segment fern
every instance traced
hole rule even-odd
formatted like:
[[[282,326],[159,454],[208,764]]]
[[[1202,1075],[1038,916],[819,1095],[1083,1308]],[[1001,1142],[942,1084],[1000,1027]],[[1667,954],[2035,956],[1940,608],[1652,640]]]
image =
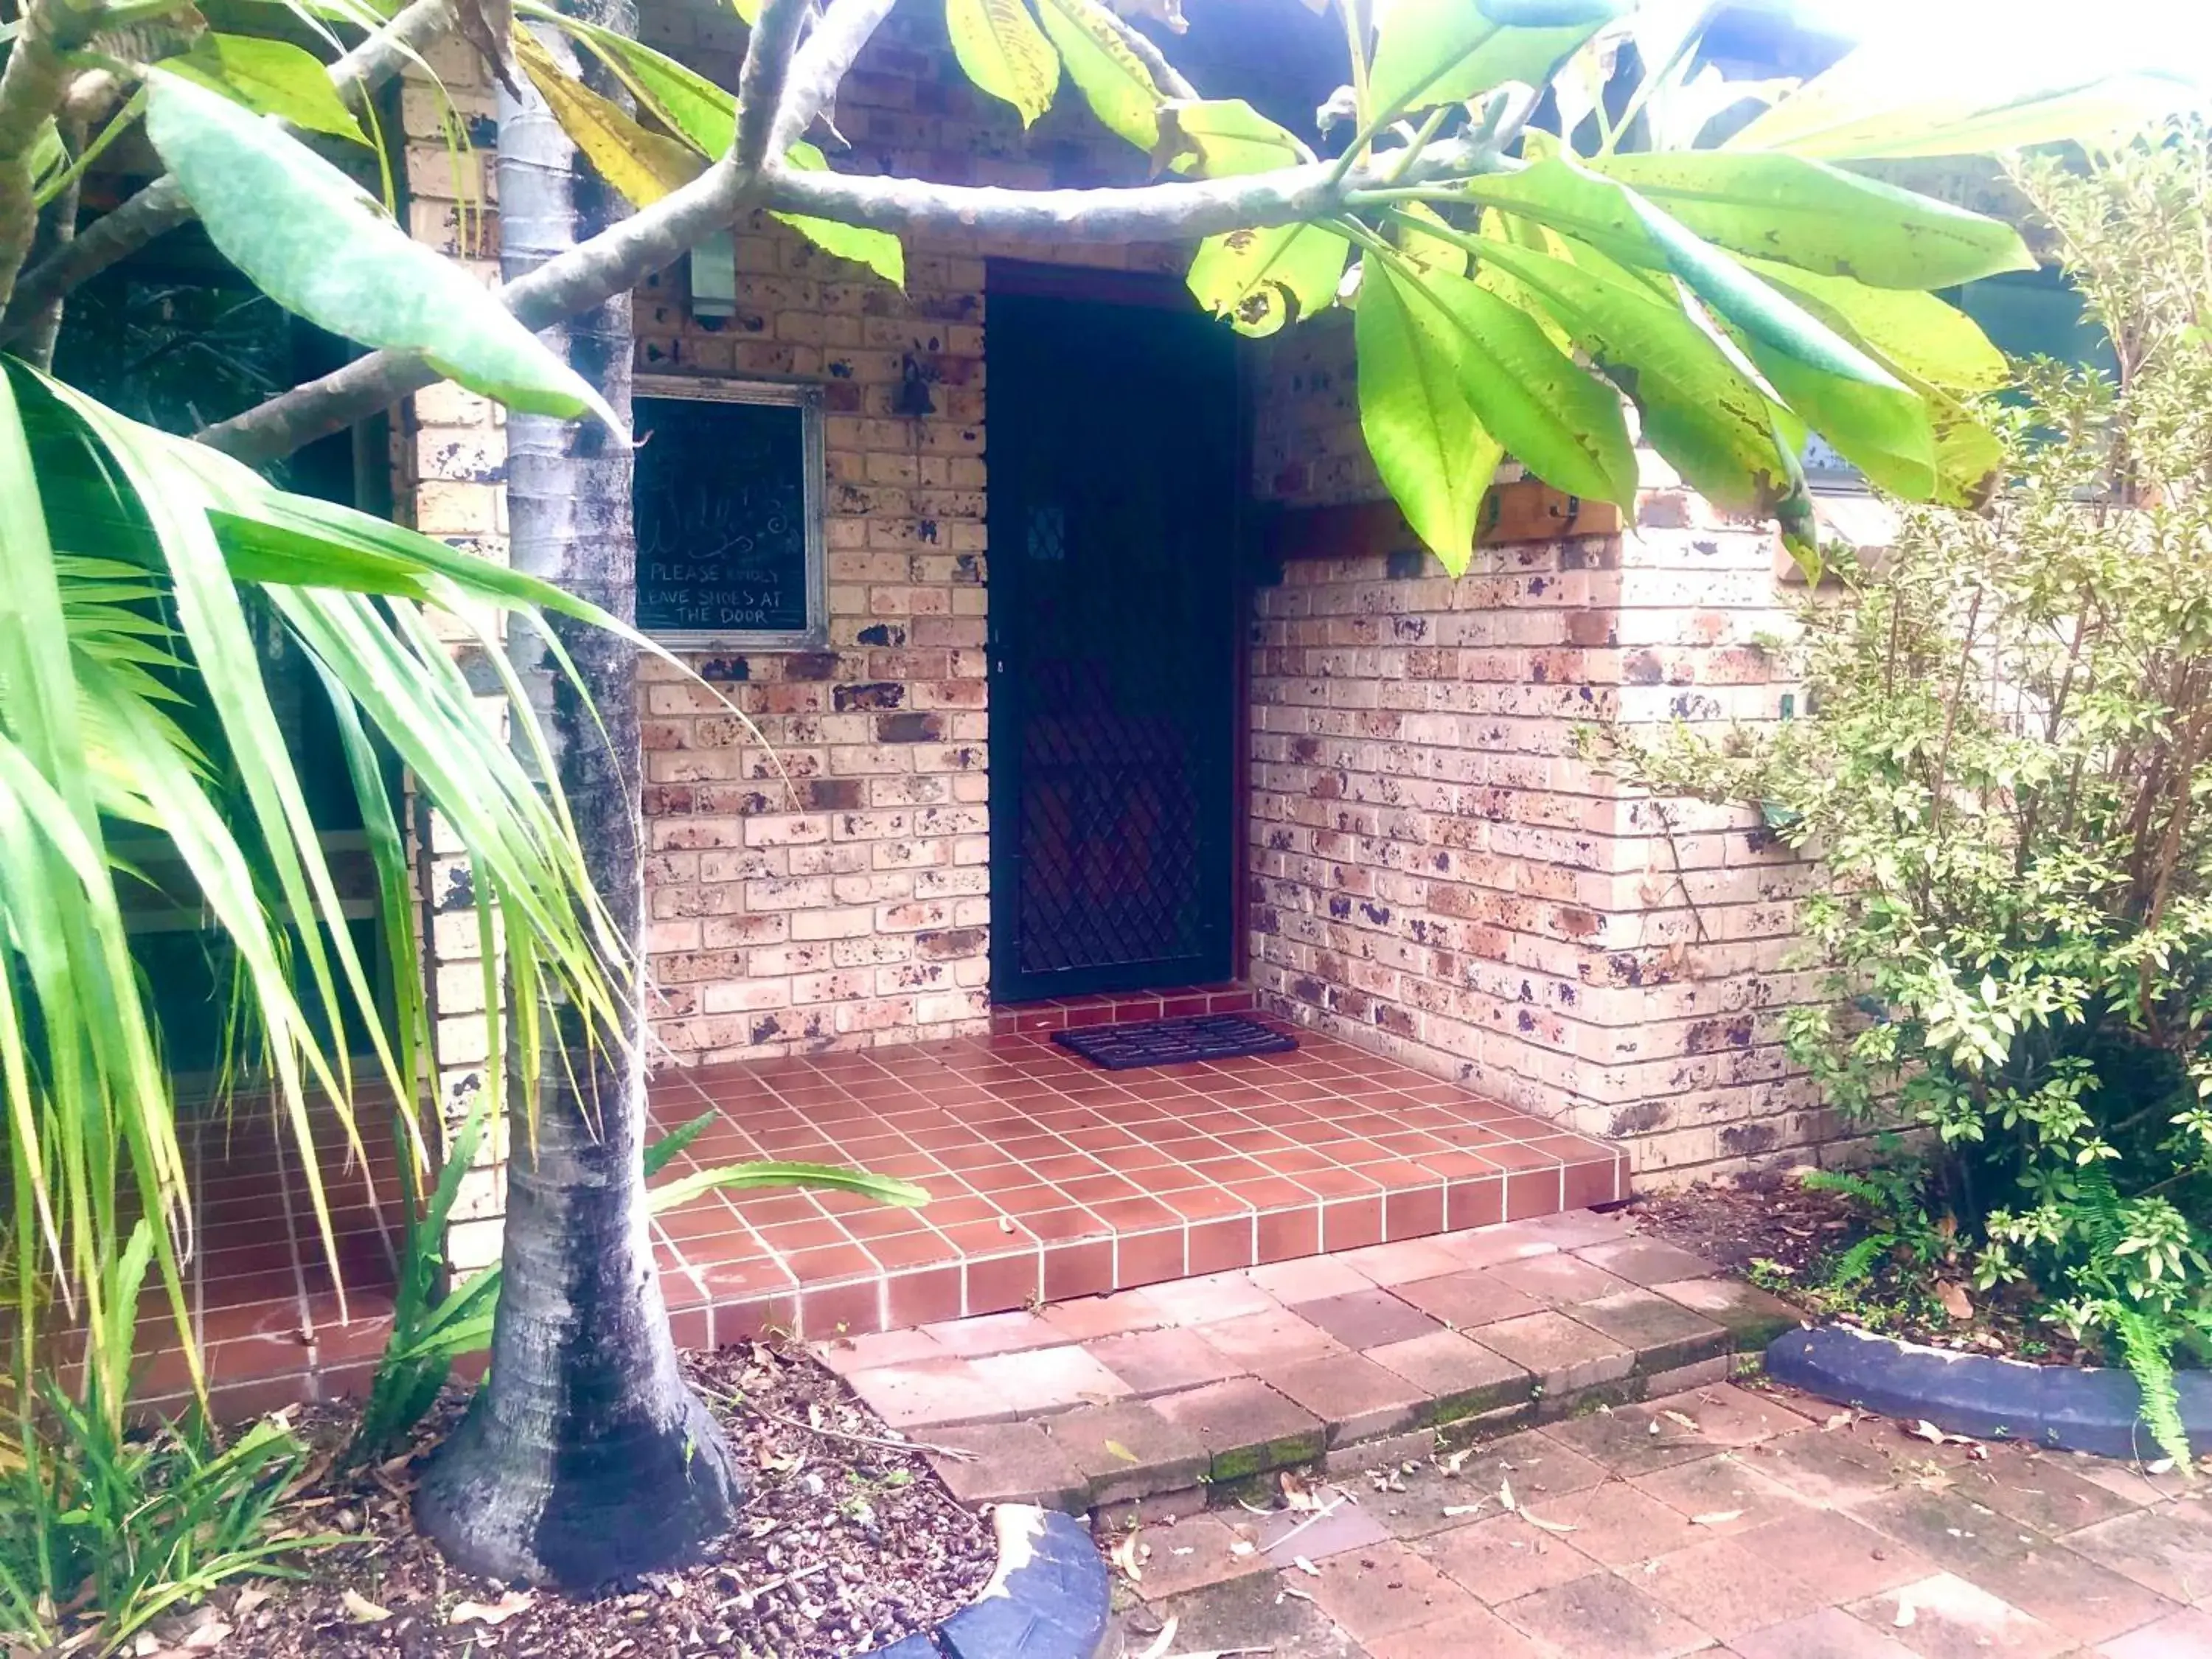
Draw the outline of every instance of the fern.
[[[1888,1234],[1878,1234],[1859,1240],[1837,1258],[1827,1276],[1827,1284],[1831,1289],[1842,1289],[1860,1282],[1869,1276],[1876,1264],[1896,1244],[1895,1236]]]
[[[1877,1212],[1887,1212],[1893,1205],[1892,1196],[1881,1187],[1865,1176],[1849,1171],[1818,1170],[1806,1172],[1801,1178],[1801,1184],[1805,1189],[1838,1193],[1854,1198]]]
[[[2142,1397],[2141,1416],[2162,1452],[2184,1470],[2191,1466],[2191,1448],[2182,1419],[2171,1352],[2177,1334],[2172,1321],[2151,1316],[2138,1309],[2113,1304],[2106,1311],[2119,1341],[2126,1366],[2137,1382]]]

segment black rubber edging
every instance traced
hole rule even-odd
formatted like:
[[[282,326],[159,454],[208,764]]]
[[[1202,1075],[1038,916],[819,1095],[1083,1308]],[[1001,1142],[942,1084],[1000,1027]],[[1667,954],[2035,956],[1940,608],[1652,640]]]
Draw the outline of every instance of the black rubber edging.
[[[864,1659],[1103,1659],[1114,1638],[1108,1571],[1086,1527],[1069,1515],[1032,1506],[1006,1504],[993,1510],[1000,1551],[998,1569],[976,1600],[928,1633],[912,1636],[864,1656]]]
[[[2160,1455],[2140,1419],[2141,1392],[2126,1370],[2036,1364],[1990,1355],[1964,1353],[1909,1343],[1843,1326],[1788,1331],[1771,1343],[1765,1361],[1769,1376],[1823,1398],[1896,1418],[1924,1419],[1947,1432],[1982,1438],[2031,1441],[2051,1448],[2128,1459],[2155,1459]],[[2212,1455],[2212,1373],[2185,1370],[2176,1376],[2183,1421],[2195,1455]]]

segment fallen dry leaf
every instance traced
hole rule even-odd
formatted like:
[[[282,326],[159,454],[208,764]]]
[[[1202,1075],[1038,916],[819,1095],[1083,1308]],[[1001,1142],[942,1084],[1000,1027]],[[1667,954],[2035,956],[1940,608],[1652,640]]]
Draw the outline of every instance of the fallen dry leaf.
[[[1479,1513],[1484,1507],[1483,1502],[1479,1501],[1471,1504],[1443,1506],[1441,1513],[1447,1517],[1455,1517]]]
[[[1524,1521],[1547,1532],[1556,1534],[1569,1534],[1577,1529],[1574,1525],[1547,1521],[1536,1516],[1524,1510],[1520,1512]]]
[[[1948,1316],[1954,1322],[1963,1322],[1972,1320],[1974,1316],[1973,1304],[1963,1286],[1954,1282],[1943,1281],[1937,1285],[1937,1297]]]
[[[1831,1415],[1824,1420],[1822,1426],[1824,1431],[1832,1431],[1839,1428],[1850,1426],[1856,1419],[1856,1412],[1846,1410]]]
[[[1115,1544],[1110,1553],[1109,1558],[1114,1565],[1131,1583],[1141,1582],[1141,1565],[1139,1553],[1139,1533],[1133,1528]]]
[[[1170,1616],[1153,1642],[1134,1656],[1134,1659],[1163,1659],[1171,1647],[1179,1625],[1179,1618]]]
[[[243,1618],[269,1601],[270,1592],[258,1586],[249,1585],[238,1592],[232,1603],[230,1612],[232,1618]]]
[[[1917,1612],[1912,1603],[1908,1600],[1900,1597],[1893,1620],[1893,1626],[1900,1628],[1911,1626],[1916,1622]]]
[[[1722,1526],[1741,1518],[1743,1511],[1739,1509],[1710,1512],[1692,1516],[1692,1524],[1707,1526]]]
[[[1321,1508],[1321,1501],[1304,1478],[1292,1470],[1285,1469],[1279,1474],[1279,1482],[1287,1509],[1298,1511],[1312,1511]]]
[[[2175,1460],[2171,1457],[2162,1457],[2145,1465],[2145,1473],[2153,1475],[2161,1475],[2171,1472],[2175,1466]]]
[[[1230,1550],[1233,1557],[1240,1558],[1255,1553],[1258,1547],[1251,1539],[1237,1538],[1231,1540]]]
[[[1975,1447],[1979,1443],[1972,1437],[1948,1433],[1926,1419],[1920,1419],[1906,1432],[1936,1445],[1952,1444]]]
[[[457,1604],[448,1616],[448,1623],[455,1625],[473,1621],[495,1626],[527,1610],[532,1604],[532,1596],[526,1592],[511,1590],[502,1595],[495,1602],[488,1604],[465,1600]]]
[[[1117,1440],[1109,1439],[1103,1443],[1103,1449],[1110,1455],[1123,1462],[1134,1463],[1139,1461],[1136,1454]]]
[[[1448,1477],[1457,1476],[1473,1449],[1472,1446],[1452,1451],[1440,1464],[1442,1474]]]
[[[341,1591],[341,1603],[348,1616],[357,1623],[379,1623],[391,1617],[390,1611],[362,1596],[349,1587]]]
[[[1679,1426],[1693,1432],[1698,1431],[1699,1426],[1694,1419],[1680,1411],[1669,1408],[1662,1411],[1661,1415]]]
[[[1498,1493],[1498,1499],[1503,1508],[1509,1511],[1516,1510],[1518,1507],[1510,1484],[1510,1480],[1502,1480]]]
[[[1293,1566],[1310,1576],[1317,1577],[1321,1576],[1320,1571],[1310,1559],[1303,1555],[1293,1556]]]

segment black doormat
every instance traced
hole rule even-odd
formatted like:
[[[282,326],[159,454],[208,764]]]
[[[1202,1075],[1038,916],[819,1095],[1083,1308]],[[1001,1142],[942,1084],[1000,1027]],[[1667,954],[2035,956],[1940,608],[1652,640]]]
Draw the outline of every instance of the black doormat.
[[[1295,1051],[1297,1040],[1246,1014],[1219,1014],[1063,1030],[1053,1032],[1053,1040],[1103,1067],[1115,1070]]]

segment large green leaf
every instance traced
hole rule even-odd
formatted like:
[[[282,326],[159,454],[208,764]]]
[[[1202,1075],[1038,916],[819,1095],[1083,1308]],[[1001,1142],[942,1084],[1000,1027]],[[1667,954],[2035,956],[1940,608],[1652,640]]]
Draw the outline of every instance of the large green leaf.
[[[1049,107],[1059,80],[1059,57],[1030,14],[1026,0],[945,0],[946,24],[956,58],[971,81],[982,91],[1014,106],[1026,128]]]
[[[1461,341],[1458,360],[1463,390],[1480,423],[1517,459],[1552,486],[1570,495],[1615,502],[1632,511],[1638,476],[1632,442],[1617,394],[1557,349],[1534,317],[1471,280],[1437,271],[1418,274],[1401,262],[1395,267],[1409,295],[1442,314]]]
[[[210,88],[259,113],[276,115],[299,128],[347,138],[364,145],[368,142],[354,115],[339,98],[325,65],[301,47],[275,39],[210,32],[201,36],[187,53],[161,60],[163,68]]]
[[[2003,222],[1884,183],[1792,155],[1686,152],[1614,155],[1590,162],[1591,167],[1629,185],[1698,235],[1725,248],[1886,289],[1925,289],[1952,286],[2001,271],[2035,269],[2035,262],[2017,232]]]
[[[1586,242],[1618,264],[1673,273],[1717,313],[1745,333],[1824,374],[1895,388],[1895,377],[1792,301],[1621,182],[1592,172],[1572,157],[1554,154],[1517,173],[1479,176],[1462,186],[1470,198],[1548,227],[1569,239]]]
[[[921,1207],[930,1200],[927,1189],[916,1183],[857,1169],[806,1163],[761,1162],[720,1166],[694,1171],[647,1192],[648,1208],[654,1214],[665,1213],[709,1191],[787,1188],[850,1191],[895,1207]]]
[[[1506,82],[1519,82],[1542,90],[1560,63],[1601,26],[1629,9],[1633,0],[1392,0],[1378,18],[1378,37],[1370,77],[1370,98],[1378,112],[1416,109],[1467,100]]]
[[[1484,430],[1468,398],[1460,367],[1462,347],[1458,333],[1426,303],[1402,292],[1399,279],[1377,262],[1370,266],[1355,313],[1358,403],[1362,432],[1382,479],[1415,532],[1455,576],[1463,574],[1470,561],[1483,497],[1502,456],[1502,447]]]
[[[1109,129],[1150,155],[1161,142],[1157,112],[1165,96],[1145,64],[1132,52],[1116,27],[1113,16],[1093,0],[1040,0],[1040,14],[1047,33],[1059,51],[1064,66],[1099,119]]]
[[[626,36],[571,17],[532,0],[520,0],[516,15],[554,25],[569,33],[596,54],[638,101],[640,108],[708,157],[715,159],[727,153],[734,140],[736,117],[735,95],[681,64]]]
[[[893,287],[904,288],[903,249],[897,237],[889,233],[801,215],[777,212],[770,216],[797,230],[832,256],[865,264]],[[810,143],[794,143],[785,155],[786,163],[805,171],[827,171],[828,160]]]
[[[1878,386],[1826,373],[1752,337],[1745,342],[1753,361],[1791,410],[1877,485],[1906,499],[1926,501],[1936,494],[1936,446],[1929,407],[1923,398],[1902,385]]]
[[[2154,73],[2086,74],[2072,79],[2045,76],[2044,84],[2006,84],[1968,40],[1956,58],[1917,39],[1864,46],[1735,133],[1723,148],[1733,150],[1775,150],[1828,159],[1899,159],[1990,154],[2063,141],[2106,148],[2179,109],[2203,105],[2203,88],[2181,76]]]
[[[519,26],[513,31],[512,49],[516,59],[544,99],[550,113],[605,181],[634,206],[647,206],[698,177],[708,163],[683,141],[647,131],[623,108],[566,73],[550,52],[528,30]]]
[[[1312,161],[1315,155],[1303,141],[1242,100],[1175,100],[1161,104],[1155,115],[1161,139],[1152,158],[1156,171],[1191,168],[1205,177],[1218,178],[1267,171]]]
[[[148,133],[218,249],[271,299],[328,331],[372,346],[420,353],[439,371],[471,389],[520,410],[569,418],[590,410],[619,432],[622,425],[598,392],[548,349],[465,270],[413,240],[345,175],[283,132],[193,82],[155,68],[149,76]]]
[[[1959,393],[1996,391],[2009,382],[2013,375],[2004,356],[1969,316],[1929,293],[1874,288],[1842,277],[1826,277],[1774,262],[1753,259],[1747,262],[1762,277],[1790,292],[1808,310],[1906,378],[1915,378]]]
[[[1774,517],[1793,543],[1810,544],[1813,534],[1811,505],[1795,453],[1778,438],[1772,405],[1759,382],[1738,366],[1710,332],[1680,306],[1586,248],[1574,263],[1514,242],[1483,238],[1483,267],[1498,266],[1565,327],[1575,342],[1638,405],[1644,436],[1703,496],[1726,510]]]
[[[1331,305],[1341,280],[1350,246],[1343,236],[1316,226],[1297,225],[1224,234],[1203,239],[1187,273],[1187,286],[1211,313],[1229,320],[1237,331],[1251,337],[1268,336]]]

